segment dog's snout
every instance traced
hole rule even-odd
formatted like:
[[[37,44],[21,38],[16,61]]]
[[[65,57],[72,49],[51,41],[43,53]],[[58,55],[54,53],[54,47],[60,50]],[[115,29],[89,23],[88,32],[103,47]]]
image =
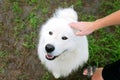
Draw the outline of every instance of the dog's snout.
[[[48,44],[45,46],[45,50],[49,53],[53,52],[55,48],[52,44]]]

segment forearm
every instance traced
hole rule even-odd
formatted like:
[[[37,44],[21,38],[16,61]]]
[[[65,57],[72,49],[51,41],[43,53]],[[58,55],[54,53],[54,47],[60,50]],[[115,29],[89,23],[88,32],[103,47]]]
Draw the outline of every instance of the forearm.
[[[116,25],[120,24],[120,10],[117,11],[103,18],[99,19],[95,21],[96,26],[95,27],[96,30],[100,28],[107,27],[107,26]]]
[[[105,17],[92,22],[83,22],[85,21],[80,22],[76,22],[70,23],[70,26],[75,29],[78,30],[76,33],[77,36],[82,36],[87,35],[93,32],[94,31],[104,27],[107,27],[108,26],[120,24],[120,10],[118,11],[117,11]]]

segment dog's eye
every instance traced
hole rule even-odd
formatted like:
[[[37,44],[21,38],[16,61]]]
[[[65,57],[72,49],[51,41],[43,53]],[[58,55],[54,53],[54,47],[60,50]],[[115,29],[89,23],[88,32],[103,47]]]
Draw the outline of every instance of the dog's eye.
[[[51,31],[49,31],[49,35],[53,35],[53,32]]]
[[[63,35],[62,40],[67,40],[68,39],[65,35],[64,37]]]

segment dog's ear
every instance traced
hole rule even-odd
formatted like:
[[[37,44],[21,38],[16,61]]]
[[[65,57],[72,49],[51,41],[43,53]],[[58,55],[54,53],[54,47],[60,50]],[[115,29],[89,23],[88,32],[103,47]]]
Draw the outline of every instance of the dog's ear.
[[[67,8],[58,8],[54,14],[53,13],[53,17],[62,18],[72,21],[77,21],[78,19],[77,13],[74,9],[72,5],[71,7]]]

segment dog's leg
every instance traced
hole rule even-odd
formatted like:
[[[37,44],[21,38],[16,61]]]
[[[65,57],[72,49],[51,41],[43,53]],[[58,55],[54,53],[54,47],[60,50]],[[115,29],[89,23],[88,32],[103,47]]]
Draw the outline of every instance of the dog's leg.
[[[53,74],[56,79],[57,79],[61,76],[60,75],[54,72]]]

